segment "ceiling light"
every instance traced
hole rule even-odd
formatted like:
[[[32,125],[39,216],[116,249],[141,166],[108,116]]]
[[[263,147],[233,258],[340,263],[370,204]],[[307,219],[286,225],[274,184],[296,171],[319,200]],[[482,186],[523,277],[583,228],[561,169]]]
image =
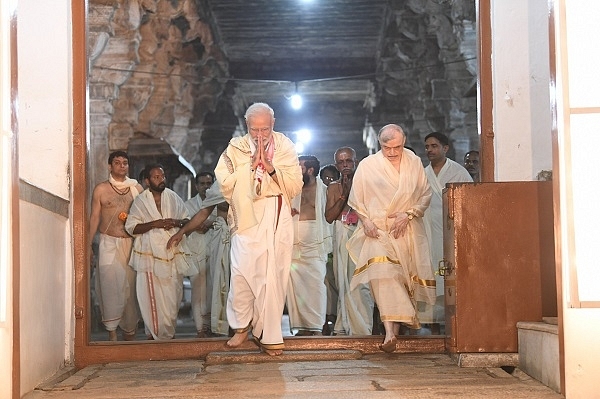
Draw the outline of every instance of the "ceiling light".
[[[297,142],[295,145],[296,151],[298,154],[302,154],[304,152],[305,148],[304,143],[300,142]]]
[[[306,129],[302,129],[295,132],[296,138],[296,142],[304,143],[305,144],[310,142],[312,134],[310,130]]]
[[[298,84],[299,83],[295,82],[295,92],[291,97],[291,105],[294,110],[298,110],[302,108],[302,98],[298,93]]]
[[[302,97],[298,94],[294,94],[291,98],[291,105],[293,109],[297,110],[301,109],[302,105]]]

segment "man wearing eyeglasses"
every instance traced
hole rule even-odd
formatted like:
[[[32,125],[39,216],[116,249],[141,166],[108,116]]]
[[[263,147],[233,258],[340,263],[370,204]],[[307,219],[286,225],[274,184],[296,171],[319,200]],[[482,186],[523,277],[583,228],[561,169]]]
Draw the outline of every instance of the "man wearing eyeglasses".
[[[281,355],[284,347],[281,324],[289,277],[293,242],[293,228],[290,201],[301,192],[303,184],[302,175],[294,143],[282,133],[273,131],[275,118],[273,109],[265,103],[254,103],[247,110],[245,116],[248,133],[242,137],[234,137],[219,159],[215,172],[222,194],[229,204],[228,223],[231,230],[231,280],[227,306],[228,321],[235,334],[226,344],[230,348],[239,347],[246,339],[251,328],[253,341],[270,356]]]

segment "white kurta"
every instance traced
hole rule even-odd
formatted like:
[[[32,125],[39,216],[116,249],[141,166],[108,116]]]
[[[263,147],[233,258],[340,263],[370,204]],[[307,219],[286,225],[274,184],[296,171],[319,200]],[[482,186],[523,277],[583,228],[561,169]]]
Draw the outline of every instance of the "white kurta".
[[[278,182],[265,172],[259,183],[251,166],[253,147],[250,135],[233,138],[219,160],[215,172],[222,194],[229,204],[228,223],[231,233],[231,280],[227,308],[228,321],[232,329],[242,329],[251,325],[253,335],[261,340],[262,345],[269,350],[284,349],[281,322],[289,277],[293,240],[293,229],[290,205],[291,199],[301,192],[302,184],[302,174],[293,142],[281,133],[273,132],[274,153],[272,161]]]
[[[425,169],[425,172],[432,191],[432,196],[429,208],[425,211],[424,220],[429,243],[432,267],[438,271],[439,263],[444,258],[443,249],[443,214],[442,193],[447,183],[472,182],[472,178],[464,167],[451,159],[447,158],[445,163],[437,176],[436,176],[430,163]],[[444,280],[443,276],[436,275],[436,294],[438,298],[434,309],[427,311],[432,314],[429,317],[431,322],[444,323]]]
[[[138,301],[146,329],[157,340],[174,338],[176,321],[183,292],[183,276],[197,273],[197,269],[195,264],[184,240],[177,247],[167,250],[166,245],[168,240],[177,230],[152,229],[144,234],[134,234],[133,231],[137,225],[165,218],[180,219],[188,219],[189,215],[183,201],[174,191],[166,188],[161,195],[161,213],[157,208],[151,191],[147,189],[138,196],[133,202],[125,226],[128,233],[134,237],[134,246],[129,264],[137,271],[137,293]]]

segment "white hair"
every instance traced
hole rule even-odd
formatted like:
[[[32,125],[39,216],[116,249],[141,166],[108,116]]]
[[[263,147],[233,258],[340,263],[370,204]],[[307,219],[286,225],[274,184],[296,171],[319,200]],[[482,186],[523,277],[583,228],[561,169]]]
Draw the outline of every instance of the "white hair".
[[[405,134],[403,130],[399,125],[393,124],[388,124],[383,127],[379,130],[378,137],[380,141],[380,142],[385,143],[390,140],[395,136],[395,133],[399,133],[402,137],[405,137]]]
[[[252,116],[259,114],[269,113],[272,119],[274,119],[274,112],[272,108],[267,104],[266,103],[258,102],[259,103],[254,103],[248,107],[248,108],[244,116],[244,117],[246,121]]]

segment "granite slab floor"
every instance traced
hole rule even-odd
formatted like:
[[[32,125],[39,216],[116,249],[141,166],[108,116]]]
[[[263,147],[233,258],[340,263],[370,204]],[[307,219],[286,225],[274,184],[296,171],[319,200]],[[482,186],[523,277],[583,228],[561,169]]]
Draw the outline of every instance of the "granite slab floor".
[[[460,368],[446,354],[388,354],[356,355],[355,351],[328,353],[322,351],[314,355],[286,353],[279,359],[256,353],[239,353],[236,359],[219,356],[200,360],[130,362],[88,366],[63,380],[49,381],[24,396],[25,399],[148,398],[328,398],[482,398],[489,399],[500,398],[555,399],[563,397],[518,369],[488,368]]]

